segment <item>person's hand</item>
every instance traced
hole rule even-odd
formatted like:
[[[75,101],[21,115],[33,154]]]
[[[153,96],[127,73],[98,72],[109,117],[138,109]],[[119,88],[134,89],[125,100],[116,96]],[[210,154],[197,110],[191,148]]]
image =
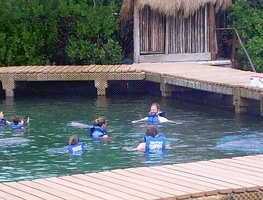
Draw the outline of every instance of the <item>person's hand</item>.
[[[132,124],[139,122],[136,120],[135,120],[130,123],[134,123]]]

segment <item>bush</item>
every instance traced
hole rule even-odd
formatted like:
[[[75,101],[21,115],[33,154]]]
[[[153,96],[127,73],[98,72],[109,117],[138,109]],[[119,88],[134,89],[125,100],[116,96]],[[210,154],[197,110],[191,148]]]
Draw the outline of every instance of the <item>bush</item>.
[[[245,47],[247,50],[253,62],[255,68],[257,72],[263,72],[263,14],[263,0],[252,0],[248,1],[242,0],[238,0],[233,6],[233,10],[230,15],[230,19],[232,22],[232,26],[236,28],[241,37]],[[248,62],[248,60],[242,48],[238,46],[237,56],[240,63],[245,70],[250,70],[251,68]]]
[[[0,10],[0,66],[35,65],[46,65],[55,64],[59,65],[74,64],[101,64],[118,63],[122,60],[121,55],[121,48],[114,38],[114,34],[118,25],[115,13],[117,9],[114,0],[103,1],[101,0],[48,0],[44,1],[38,0],[31,1],[19,0],[6,0],[2,2]]]

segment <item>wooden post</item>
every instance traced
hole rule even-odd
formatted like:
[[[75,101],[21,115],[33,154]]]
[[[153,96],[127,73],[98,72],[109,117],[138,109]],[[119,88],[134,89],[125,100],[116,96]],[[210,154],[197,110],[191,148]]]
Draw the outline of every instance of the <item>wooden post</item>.
[[[237,38],[236,32],[234,30],[233,37],[232,45],[231,56],[231,68],[237,68],[235,58],[236,54],[236,50]]]
[[[171,98],[172,94],[172,87],[173,89],[172,85],[167,84],[164,77],[161,77],[160,85],[161,95],[166,98]]]
[[[260,114],[262,118],[263,116],[263,93],[261,93],[260,96]]]
[[[209,12],[209,43],[211,55],[211,60],[216,60],[216,52],[215,35],[215,9],[213,4],[211,2]]]
[[[3,90],[5,90],[6,97],[14,97],[15,82],[13,76],[11,75],[8,76],[7,74],[5,77],[6,78],[2,80],[2,86]]]
[[[169,18],[166,14],[165,16],[166,23],[165,26],[165,54],[168,55],[169,53]]]
[[[235,108],[235,113],[238,114],[242,114],[247,113],[249,107],[251,107],[247,99],[241,97],[241,88],[239,87],[235,88],[234,89],[234,97],[233,99],[234,103],[233,101]]]
[[[134,63],[138,63],[139,62],[140,50],[140,29],[139,24],[140,26],[139,21],[139,10],[135,5],[134,7],[134,34],[133,38],[134,42]]]
[[[95,86],[97,89],[97,94],[98,96],[102,95],[106,95],[106,88],[108,87],[108,83],[106,78],[103,78],[103,76],[99,79],[97,79],[93,82],[95,82]]]

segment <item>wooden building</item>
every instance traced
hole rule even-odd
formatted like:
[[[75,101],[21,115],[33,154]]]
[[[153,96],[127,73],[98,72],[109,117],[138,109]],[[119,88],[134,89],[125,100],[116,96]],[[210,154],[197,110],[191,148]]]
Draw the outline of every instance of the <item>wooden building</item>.
[[[192,61],[203,60],[215,60],[217,53],[216,30],[216,13],[219,11],[224,10],[230,7],[232,3],[232,0],[124,0],[121,10],[120,15],[122,22],[124,22],[133,17],[134,23],[134,31],[133,35],[134,43],[134,63],[157,62]]]

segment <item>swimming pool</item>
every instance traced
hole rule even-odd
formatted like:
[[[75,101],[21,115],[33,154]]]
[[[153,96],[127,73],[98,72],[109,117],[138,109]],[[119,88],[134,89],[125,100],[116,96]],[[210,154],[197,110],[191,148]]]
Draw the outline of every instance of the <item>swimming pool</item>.
[[[30,139],[29,143],[6,145],[0,144],[0,167],[0,182],[4,182],[61,176],[82,173],[97,172],[111,169],[179,163],[247,155],[259,154],[263,152],[262,125],[261,119],[247,116],[236,117],[233,113],[215,110],[206,107],[189,104],[172,99],[167,99],[159,97],[139,96],[115,96],[107,98],[103,96],[96,98],[74,97],[56,97],[12,99],[1,100],[1,108],[5,113],[5,118],[9,120],[16,114],[32,118],[25,132],[12,131],[9,126],[0,131],[0,138],[19,137]],[[158,102],[166,113],[166,117],[177,122],[176,124],[166,124],[159,128],[159,132],[166,136],[172,147],[163,154],[153,154],[149,155],[142,152],[132,152],[123,150],[123,146],[136,147],[142,140],[144,135],[145,127],[138,125],[131,124],[131,121],[146,116],[152,102]],[[109,130],[111,139],[106,141],[100,141],[89,138],[84,128],[70,126],[70,122],[75,121],[86,124],[91,124],[98,116],[107,116]],[[71,134],[78,134],[88,150],[81,156],[71,156],[63,153],[68,143],[68,139]]]

